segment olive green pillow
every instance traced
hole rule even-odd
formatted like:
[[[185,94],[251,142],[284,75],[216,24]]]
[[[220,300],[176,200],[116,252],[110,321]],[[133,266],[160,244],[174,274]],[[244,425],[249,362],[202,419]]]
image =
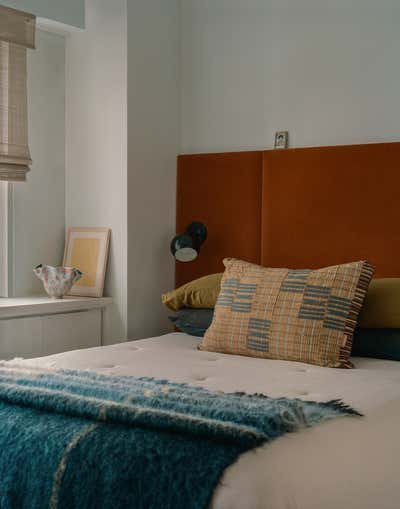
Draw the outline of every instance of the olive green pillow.
[[[222,273],[218,273],[202,277],[188,283],[173,291],[162,295],[162,301],[165,306],[172,310],[177,311],[183,307],[194,308],[206,308],[210,309],[214,308],[219,294],[222,276]]]
[[[358,324],[360,328],[396,328],[400,329],[400,278],[386,278],[382,279],[373,279],[369,286],[364,305],[361,311]],[[200,278],[190,282],[183,286],[162,296],[163,303],[170,309],[176,311],[183,307],[198,308],[206,308],[210,309],[214,308],[220,291],[222,273],[218,273]]]
[[[400,328],[400,278],[386,278],[384,279],[373,279],[370,284],[365,301],[364,306],[360,314],[359,321],[359,327],[364,328]]]

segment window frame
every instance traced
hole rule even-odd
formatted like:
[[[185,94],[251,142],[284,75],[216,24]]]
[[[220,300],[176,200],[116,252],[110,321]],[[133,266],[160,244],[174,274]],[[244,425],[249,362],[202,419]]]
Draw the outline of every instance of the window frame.
[[[11,201],[12,189],[10,183],[0,181],[0,297],[10,297],[10,276],[11,262],[10,252],[11,214]]]

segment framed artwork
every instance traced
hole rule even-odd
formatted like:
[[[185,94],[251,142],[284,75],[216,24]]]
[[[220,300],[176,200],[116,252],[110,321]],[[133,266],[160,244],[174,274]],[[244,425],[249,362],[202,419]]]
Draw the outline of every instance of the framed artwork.
[[[288,148],[288,138],[289,134],[288,131],[279,131],[275,133],[275,149],[284,149]]]
[[[107,228],[85,228],[76,227],[68,229],[63,264],[66,267],[73,267],[79,269],[83,274],[82,278],[73,286],[68,295],[95,297],[103,297],[104,282],[108,255],[111,230]]]

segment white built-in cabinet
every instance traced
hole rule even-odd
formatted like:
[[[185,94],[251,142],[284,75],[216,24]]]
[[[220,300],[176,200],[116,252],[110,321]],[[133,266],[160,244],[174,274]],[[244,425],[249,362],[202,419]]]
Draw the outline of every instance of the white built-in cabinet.
[[[102,345],[104,315],[111,302],[109,298],[96,299],[70,298],[57,301],[53,301],[44,297],[25,299],[0,299],[0,359],[12,359],[16,357],[31,358],[54,354],[72,350],[94,347]]]

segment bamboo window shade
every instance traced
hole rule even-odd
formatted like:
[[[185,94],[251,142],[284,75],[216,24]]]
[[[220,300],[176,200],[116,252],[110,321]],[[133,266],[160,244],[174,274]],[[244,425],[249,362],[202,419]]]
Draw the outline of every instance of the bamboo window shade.
[[[28,119],[27,96],[27,48],[35,48],[35,37],[36,19],[33,15],[12,9],[0,6],[0,180],[11,181],[25,181],[29,166],[32,162],[28,144]]]

